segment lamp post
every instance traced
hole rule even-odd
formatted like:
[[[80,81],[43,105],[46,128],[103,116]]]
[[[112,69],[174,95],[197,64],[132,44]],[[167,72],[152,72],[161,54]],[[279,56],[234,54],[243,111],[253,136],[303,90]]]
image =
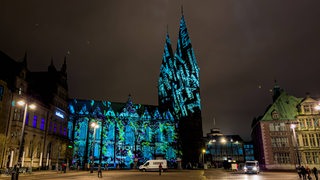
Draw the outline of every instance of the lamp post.
[[[204,164],[205,160],[204,162],[204,157],[206,150],[204,149],[202,149],[202,160],[204,170],[205,168],[205,162]]]
[[[18,101],[17,104],[21,106],[24,106],[23,120],[22,125],[20,140],[19,150],[18,159],[16,175],[16,180],[18,180],[19,174],[19,169],[22,164],[22,157],[24,149],[24,135],[25,127],[26,117],[28,109],[28,106],[30,109],[34,109],[37,107],[33,104],[28,105],[28,103],[22,100],[20,101]]]
[[[296,150],[296,154],[299,167],[301,166],[301,162],[298,148],[298,144],[295,130],[296,126],[296,123],[292,123],[290,126],[291,130],[292,128],[293,133],[295,146]]]
[[[95,140],[96,136],[95,138],[96,134],[95,136],[96,132],[96,129],[100,127],[99,126],[98,124],[93,122],[91,125],[91,126],[94,130],[93,135],[92,150],[92,155],[91,164],[90,173],[93,173],[94,159],[94,154]]]

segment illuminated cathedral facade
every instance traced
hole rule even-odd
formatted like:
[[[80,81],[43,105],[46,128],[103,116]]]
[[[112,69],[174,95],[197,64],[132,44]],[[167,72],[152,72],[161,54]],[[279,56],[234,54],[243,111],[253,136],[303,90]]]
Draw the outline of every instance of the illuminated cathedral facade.
[[[158,84],[158,95],[159,105],[155,106],[138,104],[134,104],[130,95],[126,103],[118,103],[107,101],[84,100],[74,99],[69,102],[69,108],[70,112],[69,116],[68,135],[73,142],[73,163],[76,163],[83,167],[87,164],[107,164],[112,167],[121,167],[128,168],[136,167],[136,165],[150,159],[161,158],[167,159],[169,167],[174,168],[177,164],[177,160],[182,159],[183,164],[199,162],[199,157],[203,146],[202,139],[202,126],[200,92],[199,70],[186,26],[184,15],[181,16],[176,52],[173,53],[169,36],[167,33]],[[98,124],[98,126],[92,127],[93,123]]]

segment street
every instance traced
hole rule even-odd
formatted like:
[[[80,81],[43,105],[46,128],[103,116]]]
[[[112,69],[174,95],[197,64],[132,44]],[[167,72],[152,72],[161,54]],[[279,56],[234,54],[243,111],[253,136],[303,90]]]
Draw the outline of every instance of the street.
[[[254,174],[244,174],[241,172],[236,172],[226,171],[222,169],[210,169],[206,170],[170,170],[167,172],[163,172],[160,177],[158,172],[142,172],[135,170],[115,170],[103,171],[103,178],[97,178],[97,171],[91,173],[88,171],[69,171],[66,173],[59,173],[55,171],[45,171],[35,172],[30,175],[20,175],[19,178],[21,180],[36,180],[40,179],[47,180],[45,179],[52,180],[75,179],[81,180],[98,179],[111,179],[132,180],[170,180],[174,179],[177,180],[181,179],[186,180],[211,180],[215,179],[224,180],[230,179],[239,180],[280,180],[295,180],[299,179],[297,174],[293,172],[262,172],[258,175]],[[10,176],[1,176],[1,179],[10,179]]]

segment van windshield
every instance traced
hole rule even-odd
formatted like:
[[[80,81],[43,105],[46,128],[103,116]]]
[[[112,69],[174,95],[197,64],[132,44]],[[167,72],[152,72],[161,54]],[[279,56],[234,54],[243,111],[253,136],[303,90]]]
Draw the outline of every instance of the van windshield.
[[[249,162],[247,162],[246,165],[249,166],[255,166],[255,163],[251,162],[253,163]]]

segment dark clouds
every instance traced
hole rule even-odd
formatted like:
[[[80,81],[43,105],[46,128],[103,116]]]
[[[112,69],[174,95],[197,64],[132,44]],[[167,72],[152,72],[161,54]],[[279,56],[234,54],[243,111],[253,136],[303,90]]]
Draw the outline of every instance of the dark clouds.
[[[0,50],[15,59],[21,59],[27,50],[29,69],[36,71],[46,70],[52,57],[57,68],[61,66],[64,56],[67,54],[68,76],[70,96],[89,99],[105,99],[118,102],[124,102],[130,92],[135,103],[157,104],[157,85],[167,26],[175,50],[182,3],[188,29],[200,69],[204,133],[208,132],[213,125],[213,118],[216,118],[216,126],[221,128],[222,132],[228,134],[240,134],[244,139],[249,139],[251,119],[263,113],[272,100],[270,90],[273,86],[273,81],[277,79],[280,86],[293,95],[301,97],[308,91],[314,96],[319,96],[319,67],[320,31],[319,22],[320,14],[318,1],[293,1],[289,0],[273,1],[238,0],[230,1],[210,0],[196,1],[146,0],[82,1],[78,0],[68,1],[45,1],[35,0],[31,1],[1,0],[0,5]]]

